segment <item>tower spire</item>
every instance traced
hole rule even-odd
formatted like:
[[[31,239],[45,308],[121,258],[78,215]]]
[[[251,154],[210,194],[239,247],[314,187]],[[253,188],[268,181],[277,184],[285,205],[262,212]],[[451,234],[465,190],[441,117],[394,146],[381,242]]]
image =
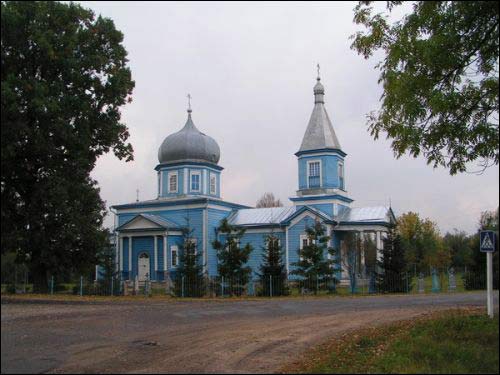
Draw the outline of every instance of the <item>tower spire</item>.
[[[191,105],[191,96],[188,92],[187,96],[188,100],[188,108],[187,112],[190,113],[192,112]]]

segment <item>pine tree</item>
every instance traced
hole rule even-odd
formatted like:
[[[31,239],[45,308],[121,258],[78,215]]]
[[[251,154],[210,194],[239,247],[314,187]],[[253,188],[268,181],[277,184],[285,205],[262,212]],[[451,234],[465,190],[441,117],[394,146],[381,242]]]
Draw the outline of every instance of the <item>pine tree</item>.
[[[243,247],[240,246],[240,241],[245,232],[245,229],[234,226],[228,223],[227,219],[223,219],[220,225],[217,229],[217,239],[212,242],[213,248],[217,251],[218,263],[218,275],[225,280],[224,283],[229,283],[229,287],[224,290],[231,295],[241,295],[249,280],[251,268],[246,265],[253,247],[248,243]],[[218,240],[220,235],[223,241]]]
[[[260,268],[260,277],[262,288],[261,294],[264,296],[273,296],[288,295],[289,293],[287,282],[287,273],[285,264],[282,261],[282,248],[278,237],[277,237],[272,233],[265,236],[264,239],[265,245],[262,247],[263,251],[263,262]]]
[[[381,253],[381,258],[377,263],[378,267],[377,278],[377,287],[380,292],[389,293],[397,293],[408,292],[412,289],[411,280],[407,271],[407,266],[404,248],[402,245],[402,241],[401,237],[397,232],[395,228],[391,228],[388,232],[387,236],[384,240],[384,247]]]
[[[99,282],[103,288],[107,291],[111,291],[111,287],[113,287],[113,295],[116,290],[120,288],[119,279],[119,272],[117,271],[117,267],[115,257],[115,247],[108,243],[99,254]]]
[[[205,291],[205,282],[204,267],[200,259],[202,255],[201,252],[197,251],[197,245],[194,237],[193,236],[194,229],[189,226],[189,221],[187,218],[187,227],[182,229],[183,236],[183,240],[179,250],[179,263],[176,274],[174,291],[177,296],[190,297],[200,297],[204,295]]]
[[[299,249],[299,261],[291,264],[296,268],[289,273],[300,276],[308,282],[313,290],[317,293],[319,284],[326,284],[330,279],[333,291],[338,281],[335,275],[338,258],[335,249],[327,245],[330,238],[326,233],[325,227],[318,221],[311,227],[306,227],[305,231],[308,239],[307,244],[301,249]],[[325,253],[330,254],[333,259],[325,259]]]

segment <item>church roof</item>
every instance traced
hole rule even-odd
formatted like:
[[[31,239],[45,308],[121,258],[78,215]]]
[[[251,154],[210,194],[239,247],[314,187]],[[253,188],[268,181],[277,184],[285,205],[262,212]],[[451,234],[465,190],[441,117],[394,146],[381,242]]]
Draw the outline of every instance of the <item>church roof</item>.
[[[191,114],[192,110],[188,108],[188,117],[184,127],[179,131],[170,135],[165,138],[158,151],[158,157],[160,164],[166,163],[183,162],[205,162],[213,164],[217,164],[220,158],[220,150],[216,141],[212,138],[198,130],[194,124]]]
[[[229,216],[228,221],[232,225],[253,225],[274,224],[278,224],[296,211],[296,206],[289,206],[285,207],[262,208],[242,209],[235,211]]]
[[[394,218],[394,214],[391,208],[386,206],[375,206],[373,207],[356,207],[350,208],[346,210],[340,215],[338,219],[341,224],[356,223],[368,223],[381,222],[390,223]]]
[[[317,82],[314,88],[315,104],[305,133],[302,142],[299,152],[324,149],[331,149],[342,150],[338,139],[336,135],[329,117],[324,105],[324,88],[318,76]]]

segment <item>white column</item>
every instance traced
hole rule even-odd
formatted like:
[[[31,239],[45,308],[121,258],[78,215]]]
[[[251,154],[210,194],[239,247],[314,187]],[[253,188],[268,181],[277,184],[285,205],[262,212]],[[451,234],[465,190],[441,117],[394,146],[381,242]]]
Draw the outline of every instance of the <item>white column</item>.
[[[120,271],[123,271],[123,257],[124,253],[123,244],[123,238],[120,234],[119,238],[119,242],[118,240],[119,245],[120,259],[119,267]]]
[[[163,249],[164,267],[164,268],[165,273],[168,269],[167,252],[167,234],[166,234],[164,235],[163,236]]]
[[[129,272],[132,272],[132,236],[129,236],[128,239],[128,246],[129,266]],[[130,274],[129,277],[130,279]]]
[[[208,207],[206,207],[203,211],[203,218],[202,239],[203,243],[202,244],[203,254],[202,258],[204,270],[205,273],[207,271],[206,267],[207,267],[207,244],[208,216]]]
[[[183,193],[186,194],[188,193],[188,185],[189,181],[188,168],[184,168],[183,171],[183,182],[184,180],[183,187]]]
[[[153,236],[154,244],[154,263],[155,277],[155,281],[157,278],[158,264],[157,260],[158,258],[157,240],[157,236],[155,235]]]

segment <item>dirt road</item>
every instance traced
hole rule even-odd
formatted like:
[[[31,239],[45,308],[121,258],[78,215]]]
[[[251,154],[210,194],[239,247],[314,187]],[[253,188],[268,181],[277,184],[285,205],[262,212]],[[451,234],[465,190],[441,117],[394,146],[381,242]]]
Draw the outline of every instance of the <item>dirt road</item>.
[[[272,372],[286,362],[294,359],[307,348],[346,330],[409,318],[440,309],[470,306],[485,306],[485,292],[457,294],[327,298],[283,299],[255,301],[189,301],[183,302],[161,301],[108,302],[97,304],[69,304],[59,305],[48,303],[19,304],[2,301],[1,322],[1,373],[42,372],[83,372],[87,373],[138,372],[142,373],[161,372],[207,373],[214,372],[234,372],[239,373]],[[498,292],[495,297],[498,304]]]

